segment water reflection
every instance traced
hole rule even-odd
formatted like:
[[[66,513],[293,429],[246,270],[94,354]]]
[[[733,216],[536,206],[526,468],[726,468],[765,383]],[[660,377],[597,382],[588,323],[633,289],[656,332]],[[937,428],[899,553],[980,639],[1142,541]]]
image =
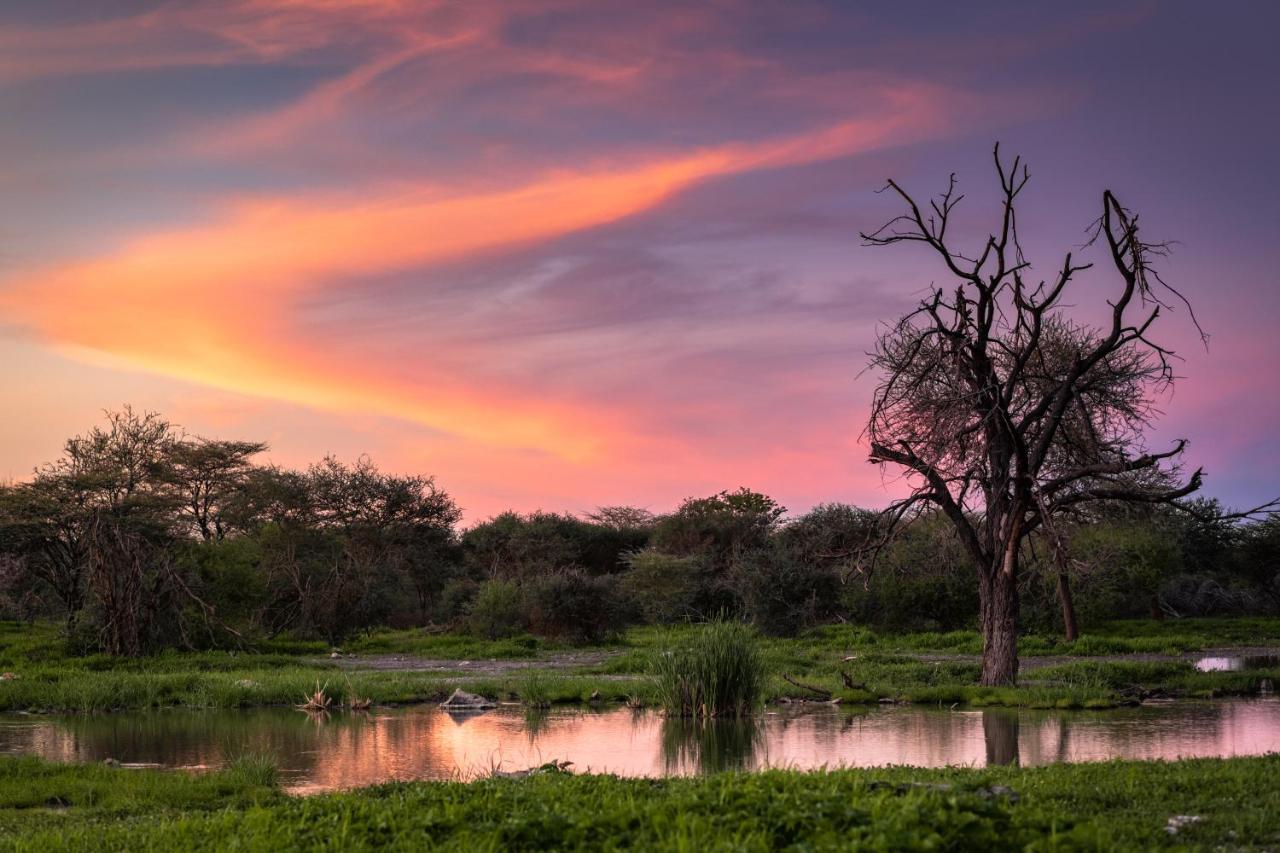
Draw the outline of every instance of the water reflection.
[[[667,718],[662,721],[660,743],[664,772],[668,775],[686,775],[734,770],[746,770],[756,766],[757,750],[765,742],[766,725],[760,721],[747,719],[700,720],[688,718]]]
[[[1280,667],[1280,655],[1269,654],[1259,655],[1211,656],[1200,658],[1195,665],[1198,670],[1203,672],[1226,671],[1244,671]]]
[[[998,709],[952,711],[911,707],[848,711],[826,708],[766,715],[755,722],[729,721],[697,722],[624,709],[527,712],[515,707],[456,717],[431,708],[384,710],[316,719],[285,709],[208,712],[175,711],[70,717],[0,716],[0,752],[34,754],[61,761],[99,761],[111,757],[125,763],[193,768],[218,767],[245,751],[274,754],[293,790],[306,792],[364,785],[395,779],[474,777],[495,768],[518,769],[556,760],[572,760],[575,770],[646,776],[676,775],[778,766],[802,768],[902,764],[921,766],[1007,764],[1035,765],[1060,761],[1257,754],[1280,750],[1280,700],[1258,699],[1194,703],[1093,712],[1017,711]]]
[[[982,711],[982,723],[987,765],[1019,765],[1019,717],[1017,712],[1008,710],[992,709]]]

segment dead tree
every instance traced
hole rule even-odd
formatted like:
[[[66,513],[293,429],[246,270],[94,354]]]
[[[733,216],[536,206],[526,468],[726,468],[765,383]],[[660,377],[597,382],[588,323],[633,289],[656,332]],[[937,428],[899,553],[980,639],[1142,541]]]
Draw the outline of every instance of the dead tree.
[[[943,195],[923,206],[891,179],[885,189],[905,202],[906,212],[863,238],[866,245],[921,244],[937,259],[954,286],[933,288],[917,307],[879,335],[870,363],[879,376],[868,427],[872,463],[903,470],[912,492],[887,510],[888,530],[932,504],[944,513],[976,563],[983,648],[982,684],[1012,684],[1017,675],[1019,553],[1026,537],[1058,515],[1094,502],[1172,502],[1199,489],[1202,471],[1183,476],[1179,464],[1185,440],[1157,453],[1147,450],[1142,437],[1156,412],[1154,401],[1173,382],[1172,351],[1152,338],[1157,321],[1173,301],[1189,304],[1155,272],[1152,261],[1167,254],[1167,244],[1146,241],[1139,233],[1138,218],[1106,190],[1088,243],[1105,249],[1117,282],[1104,325],[1092,328],[1068,317],[1065,295],[1088,264],[1077,264],[1069,252],[1048,279],[1036,280],[1019,244],[1016,204],[1030,176],[1019,158],[1005,165],[996,146],[994,159],[1001,190],[1001,213],[995,229],[973,253],[958,248],[949,230],[960,195],[953,175]]]

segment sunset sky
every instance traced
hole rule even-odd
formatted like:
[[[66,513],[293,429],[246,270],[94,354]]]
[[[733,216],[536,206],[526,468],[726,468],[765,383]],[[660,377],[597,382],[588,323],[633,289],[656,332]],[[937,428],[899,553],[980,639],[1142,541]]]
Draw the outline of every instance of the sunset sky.
[[[1033,172],[1022,223],[1032,261],[1046,273],[1083,242],[1106,187],[1142,214],[1145,234],[1179,241],[1163,271],[1194,302],[1211,344],[1202,347],[1185,312],[1169,315],[1163,333],[1185,359],[1153,443],[1189,437],[1188,461],[1207,469],[1207,493],[1239,506],[1280,494],[1280,163],[1280,4],[1106,3],[517,2],[394,0],[13,0],[0,5],[0,463],[0,479],[19,479],[122,402],[161,411],[192,433],[269,441],[269,460],[288,465],[367,452],[386,470],[433,474],[475,520],[505,508],[579,511],[622,502],[664,511],[685,497],[750,485],[798,512],[826,500],[881,506],[900,488],[869,465],[860,438],[875,377],[861,374],[876,325],[899,315],[942,272],[912,248],[864,249],[857,236],[898,212],[878,189],[889,176],[926,195],[957,171],[969,210],[959,238],[979,243],[992,207],[991,144],[1025,155]],[[1087,317],[1113,280],[1088,277],[1074,301]]]

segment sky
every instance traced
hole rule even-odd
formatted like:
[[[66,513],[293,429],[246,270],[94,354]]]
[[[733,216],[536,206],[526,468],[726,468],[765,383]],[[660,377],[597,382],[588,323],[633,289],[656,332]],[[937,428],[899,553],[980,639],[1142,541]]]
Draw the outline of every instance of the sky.
[[[192,434],[269,441],[268,461],[298,467],[330,453],[349,460],[367,452],[386,471],[433,474],[473,521],[508,508],[580,512],[617,503],[667,510],[684,498],[748,485],[798,512],[830,500],[883,506],[903,485],[868,463],[863,431],[875,376],[863,372],[875,332],[946,276],[913,247],[865,248],[857,236],[899,212],[878,190],[889,176],[925,197],[955,173],[966,196],[955,238],[980,245],[994,211],[992,145],[1023,155],[1032,170],[1021,220],[1030,261],[1045,276],[1082,244],[1108,187],[1141,215],[1145,235],[1178,241],[1162,272],[1191,299],[1211,341],[1202,346],[1185,311],[1164,317],[1161,335],[1184,358],[1151,445],[1189,438],[1188,462],[1207,469],[1206,492],[1239,507],[1280,495],[1280,287],[1280,136],[1279,6],[1268,2],[1028,3],[652,2],[352,0],[9,0],[0,9],[0,252],[0,479],[21,479],[120,404],[160,411]],[[1087,320],[1116,283],[1098,270],[1083,278],[1073,304]]]

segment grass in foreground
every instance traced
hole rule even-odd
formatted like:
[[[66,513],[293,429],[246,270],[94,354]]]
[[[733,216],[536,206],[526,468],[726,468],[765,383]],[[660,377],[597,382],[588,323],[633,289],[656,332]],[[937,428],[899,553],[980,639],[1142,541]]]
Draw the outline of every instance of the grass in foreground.
[[[522,779],[490,779],[472,783],[397,783],[346,793],[294,799],[263,783],[259,771],[233,770],[201,776],[89,766],[55,766],[28,759],[0,759],[0,850],[343,849],[503,849],[908,850],[1247,849],[1280,845],[1280,816],[1273,807],[1280,794],[1280,755],[1259,758],[1060,765],[1029,769],[1010,768],[923,770],[896,768],[806,773],[788,771],[658,780],[541,773]]]

